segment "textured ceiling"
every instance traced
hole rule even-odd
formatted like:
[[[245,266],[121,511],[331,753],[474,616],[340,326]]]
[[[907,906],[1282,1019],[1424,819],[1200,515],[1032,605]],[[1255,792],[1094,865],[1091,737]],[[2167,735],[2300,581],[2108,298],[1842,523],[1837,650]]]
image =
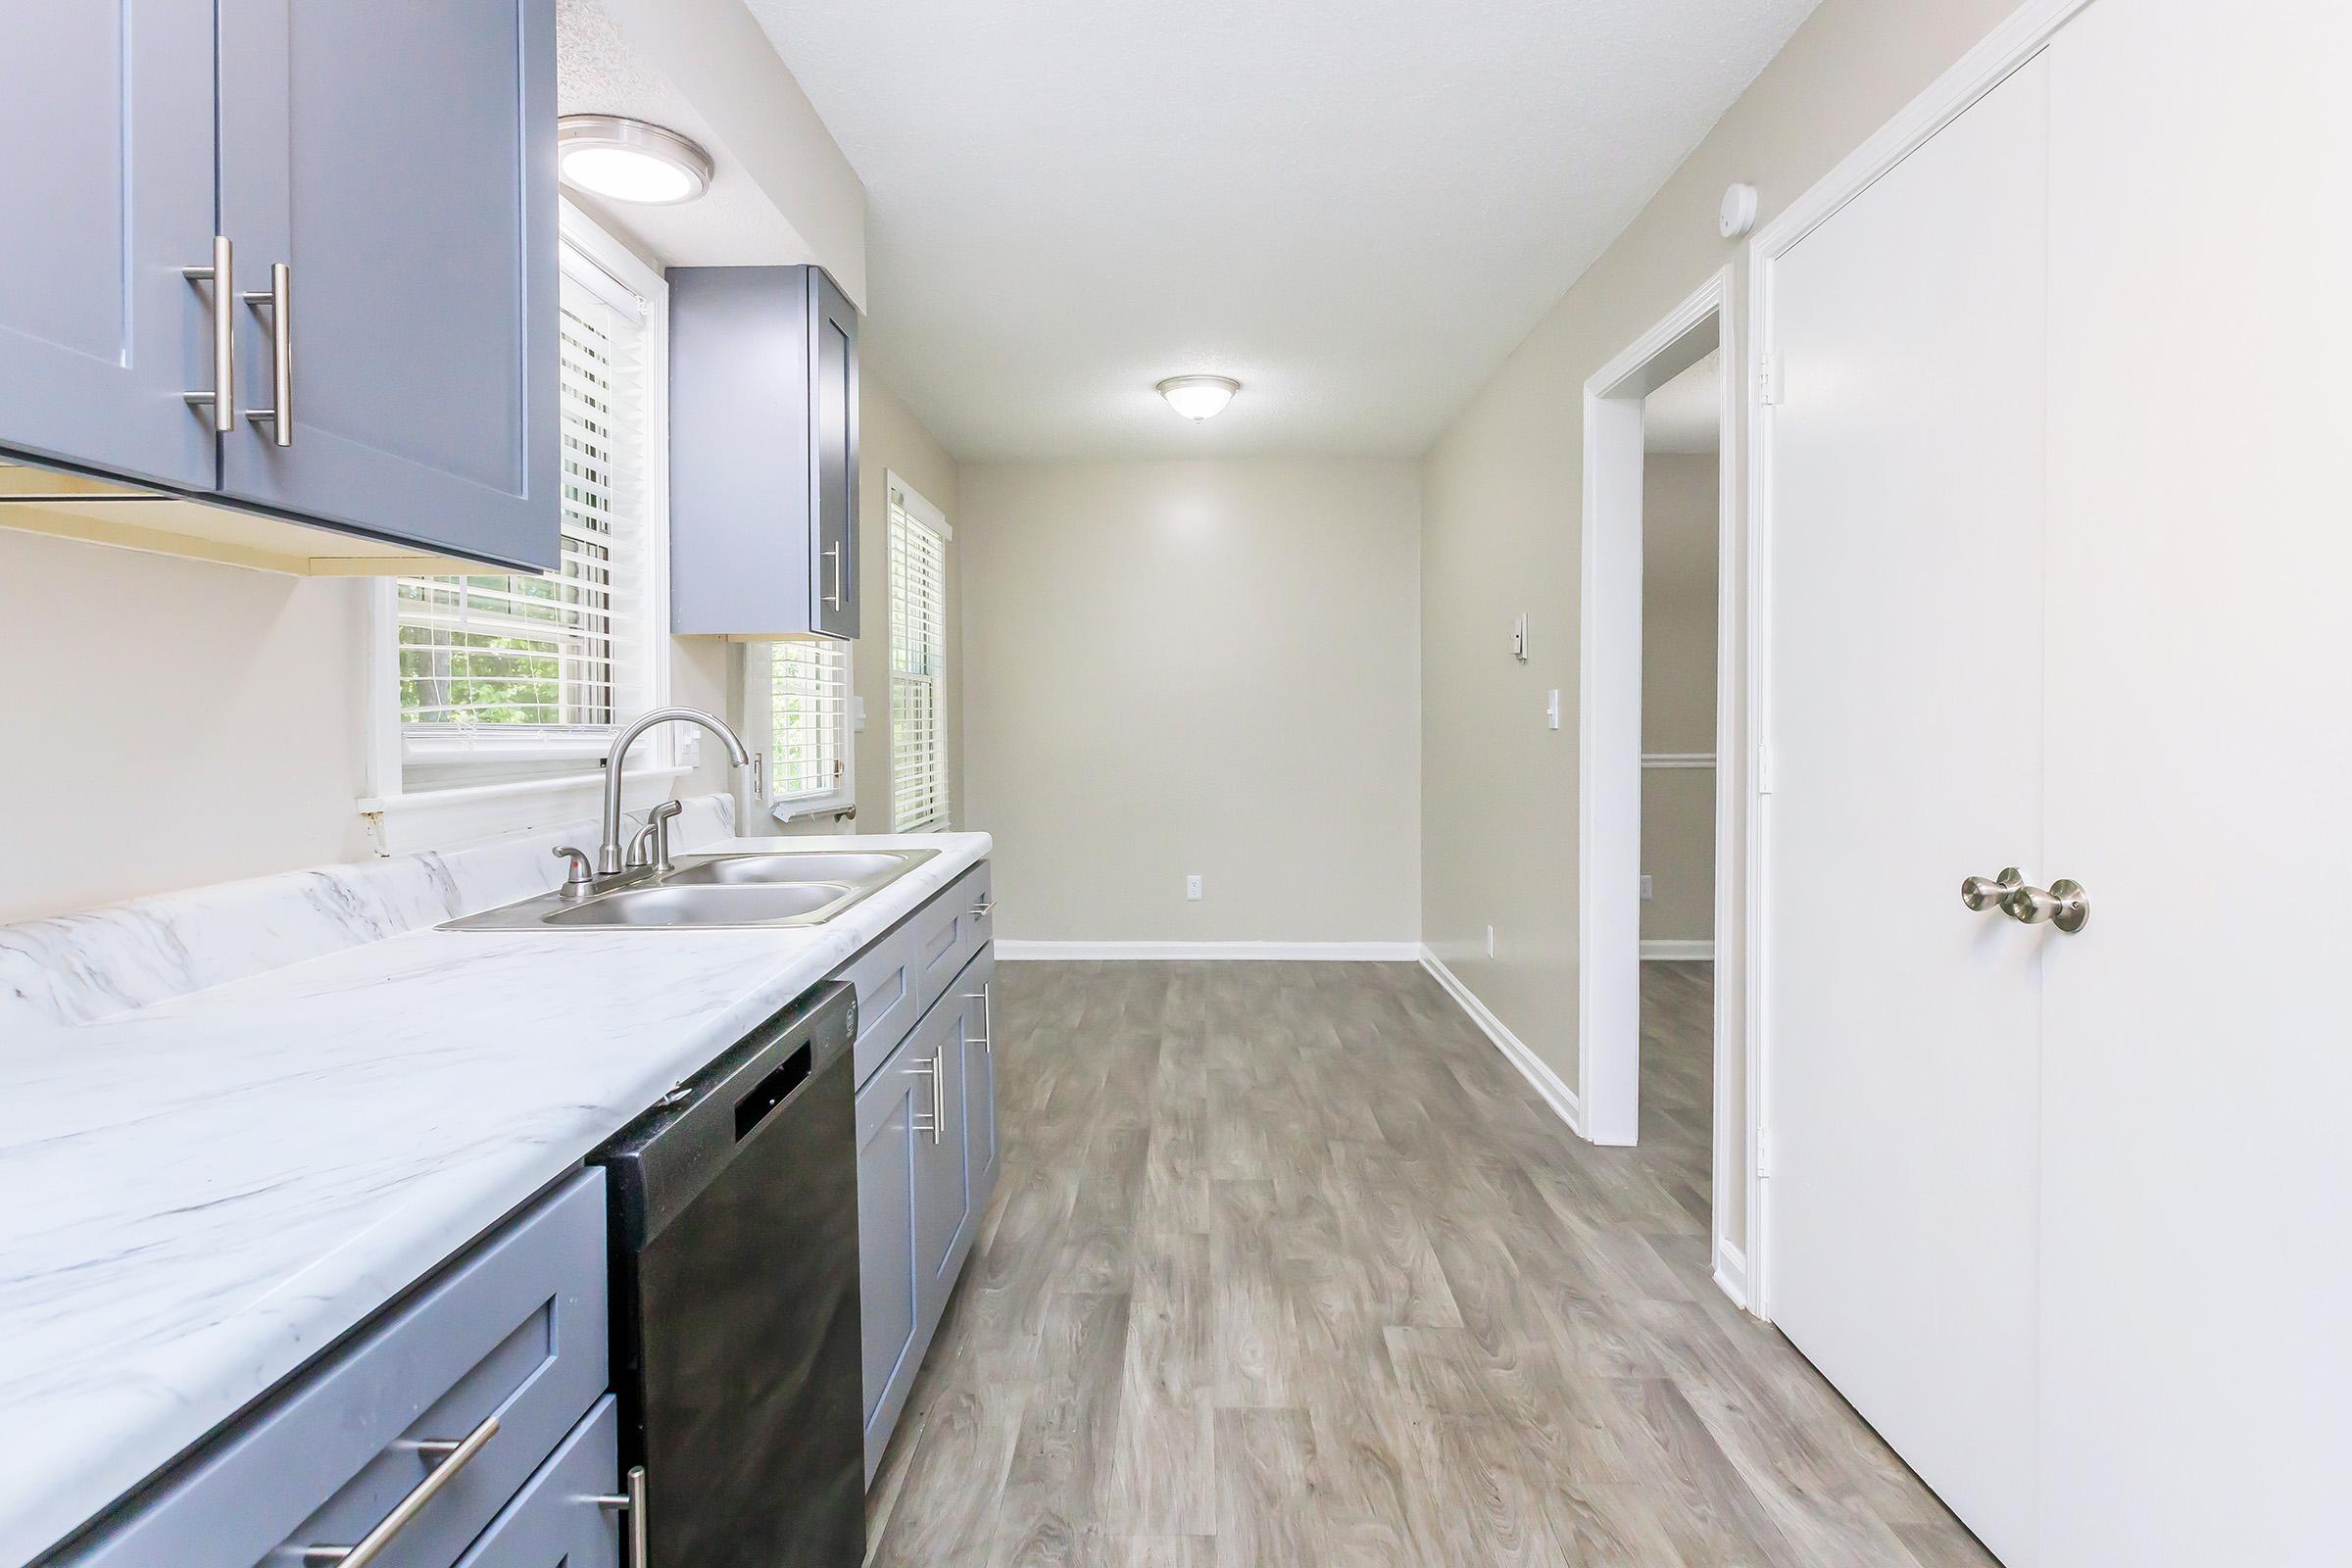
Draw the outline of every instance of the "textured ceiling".
[[[598,0],[558,0],[558,113],[606,113],[622,115],[666,126],[698,142],[713,156],[713,186],[699,200],[671,208],[601,203],[566,186],[564,195],[662,265],[748,265],[800,263],[808,259],[807,245],[667,79],[645,65]]]
[[[1721,362],[1719,351],[1710,351],[1705,357],[1650,393],[1643,401],[1644,451],[1684,455],[1716,454],[1720,443],[1721,392],[1718,379]]]
[[[963,458],[1262,452],[1416,453],[1643,203],[1810,11],[1814,0],[1203,0],[1173,6],[1085,0],[747,0],[868,188],[869,364]],[[1246,389],[1225,415],[1200,427],[1178,418],[1151,390],[1159,377],[1196,370],[1236,375]]]

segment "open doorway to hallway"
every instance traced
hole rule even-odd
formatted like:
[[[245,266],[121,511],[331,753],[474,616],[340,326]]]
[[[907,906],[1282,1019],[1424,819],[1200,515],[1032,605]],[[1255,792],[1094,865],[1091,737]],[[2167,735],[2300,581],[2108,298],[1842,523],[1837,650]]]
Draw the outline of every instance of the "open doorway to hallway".
[[[1736,1301],[1746,1304],[1746,1215],[1753,1206],[1752,1111],[1745,1095],[1739,820],[1740,648],[1736,584],[1739,353],[1728,316],[1734,276],[1727,267],[1708,279],[1585,382],[1579,707],[1579,1100],[1584,1134],[1599,1145],[1688,1141],[1690,1211],[1705,1218],[1713,1243],[1715,1281]]]
[[[1710,1220],[1714,1086],[1712,1032],[1720,529],[1721,354],[1718,348],[1642,399],[1640,860],[1640,1143],[1665,1156],[1674,1199],[1704,1225]]]

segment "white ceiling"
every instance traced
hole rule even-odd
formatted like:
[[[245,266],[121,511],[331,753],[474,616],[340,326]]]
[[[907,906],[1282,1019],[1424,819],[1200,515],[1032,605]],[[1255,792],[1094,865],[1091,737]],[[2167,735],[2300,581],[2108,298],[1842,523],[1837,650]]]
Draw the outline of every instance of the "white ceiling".
[[[1197,0],[1183,5],[1113,5],[1085,0],[747,0],[868,188],[868,362],[953,450],[966,458],[1262,452],[1416,453],[1640,208],[1808,13],[1816,0]],[[1159,377],[1196,370],[1231,374],[1246,384],[1228,413],[1200,427],[1177,417],[1152,391]]]
[[[1717,453],[1720,441],[1721,394],[1719,384],[1720,353],[1717,349],[1653,391],[1643,401],[1644,451],[1656,453],[1690,455]]]
[[[600,113],[623,115],[672,128],[703,146],[713,159],[712,186],[701,199],[672,208],[599,202],[566,186],[564,195],[660,265],[791,265],[808,260],[807,244],[667,78],[648,66],[599,0],[558,0],[558,114]]]

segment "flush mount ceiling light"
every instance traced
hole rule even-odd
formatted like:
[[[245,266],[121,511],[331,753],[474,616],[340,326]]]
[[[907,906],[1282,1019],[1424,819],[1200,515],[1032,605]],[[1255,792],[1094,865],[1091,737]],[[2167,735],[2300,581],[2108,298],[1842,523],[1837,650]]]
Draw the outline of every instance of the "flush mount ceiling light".
[[[1197,374],[1171,377],[1157,383],[1156,389],[1178,413],[1196,421],[1203,421],[1223,411],[1240,389],[1240,383],[1232,378],[1215,375]]]
[[[713,172],[712,160],[701,146],[672,130],[644,122],[612,115],[578,114],[562,117],[558,122],[560,175],[564,182],[612,200],[648,205],[673,205],[696,199],[708,190]]]

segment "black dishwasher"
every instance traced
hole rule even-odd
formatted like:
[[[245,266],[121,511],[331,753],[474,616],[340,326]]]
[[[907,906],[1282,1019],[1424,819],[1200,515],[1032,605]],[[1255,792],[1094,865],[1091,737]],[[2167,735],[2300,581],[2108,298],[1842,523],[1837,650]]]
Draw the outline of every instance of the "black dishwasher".
[[[784,1009],[591,1157],[608,1168],[612,1203],[613,1372],[621,1409],[623,1467],[642,1466],[645,1557],[630,1568],[856,1568],[863,1556],[862,1412],[853,1051],[857,1004],[852,987],[831,982]]]

